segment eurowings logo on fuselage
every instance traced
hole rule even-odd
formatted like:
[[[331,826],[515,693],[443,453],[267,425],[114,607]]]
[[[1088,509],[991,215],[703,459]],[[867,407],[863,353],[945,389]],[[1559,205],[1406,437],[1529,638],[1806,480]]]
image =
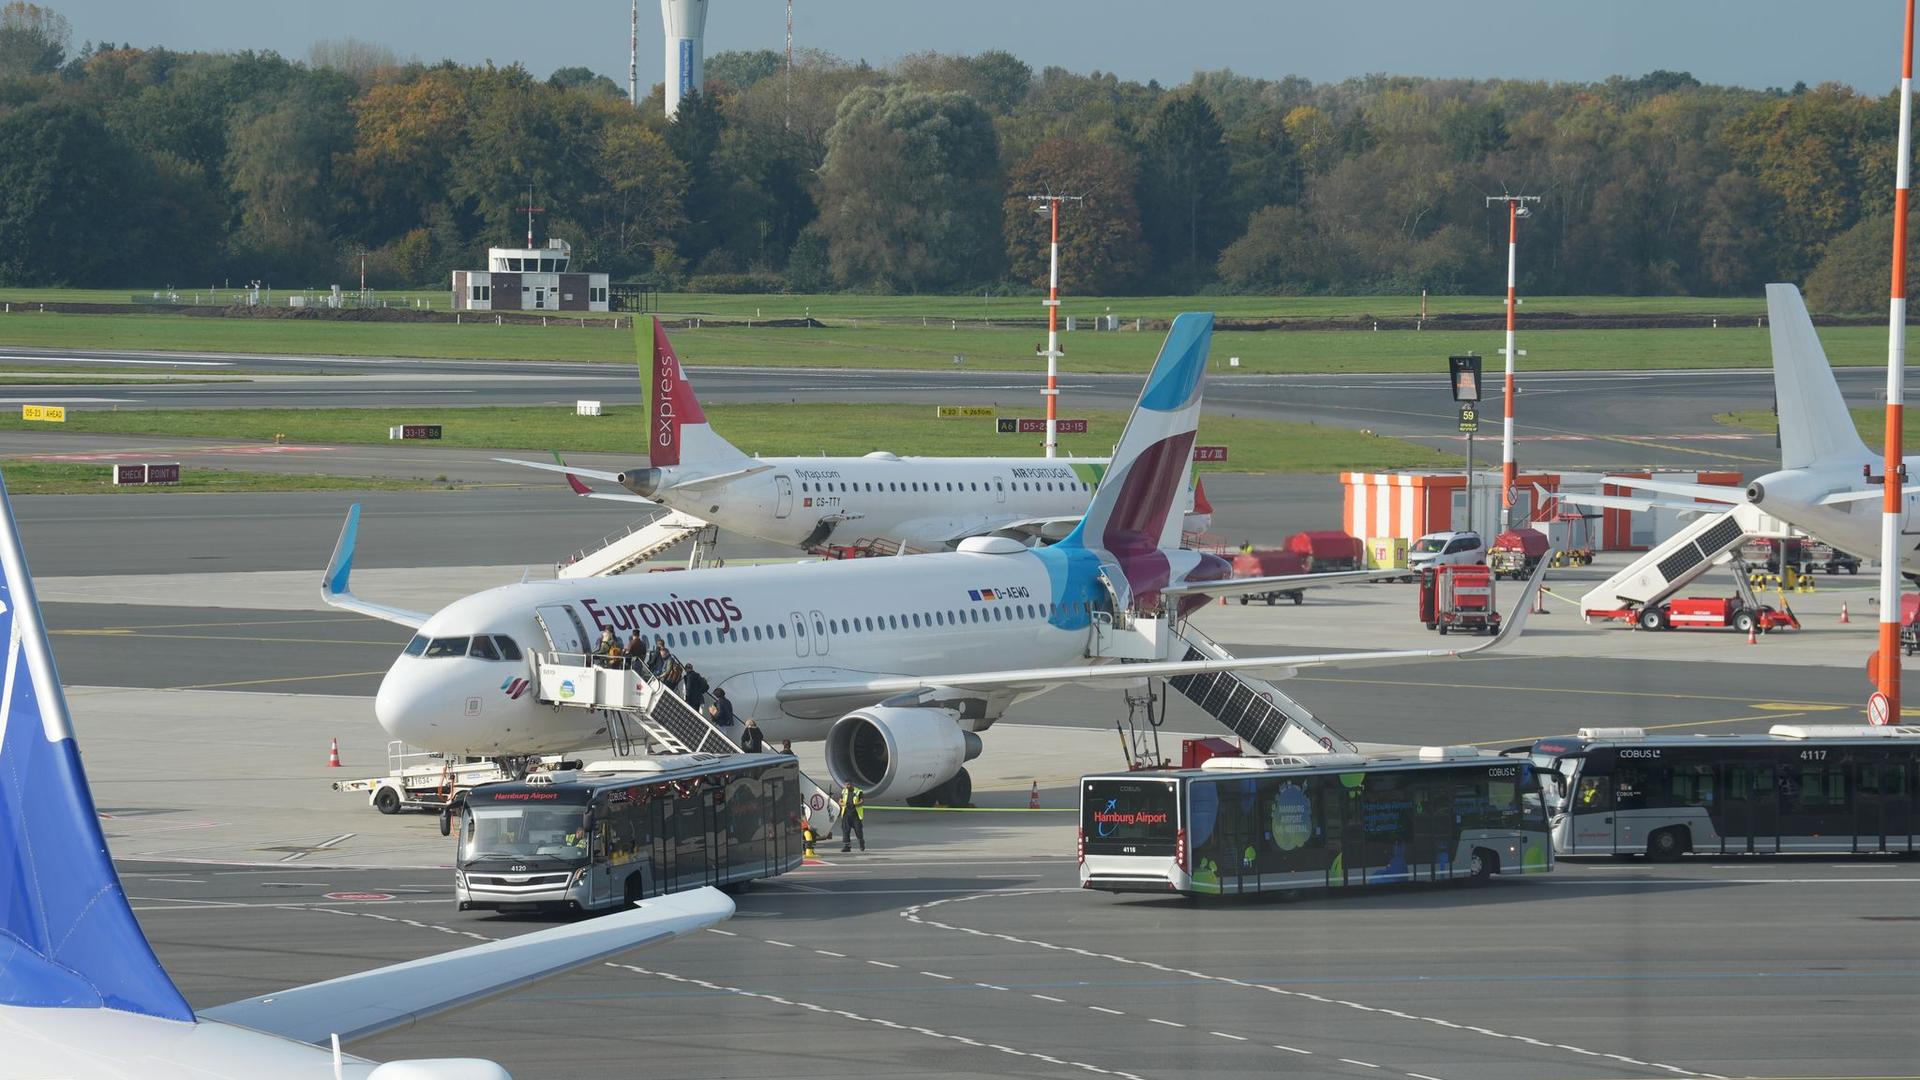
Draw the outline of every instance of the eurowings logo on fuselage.
[[[744,614],[731,596],[683,599],[670,592],[668,600],[637,603],[605,604],[590,598],[579,601],[598,630],[605,631],[635,631],[642,628],[653,629],[714,626],[722,634],[729,632],[734,624],[744,621]]]

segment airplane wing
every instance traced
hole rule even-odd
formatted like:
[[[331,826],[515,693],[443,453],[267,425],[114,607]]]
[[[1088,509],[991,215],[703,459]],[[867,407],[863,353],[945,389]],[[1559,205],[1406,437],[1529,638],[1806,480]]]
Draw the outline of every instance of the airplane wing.
[[[1656,499],[1590,494],[1555,493],[1550,496],[1568,504],[1606,509],[1618,509],[1642,513],[1655,508],[1685,513],[1717,513],[1725,511],[1718,506],[1666,501]]]
[[[1402,568],[1328,572],[1226,579],[1168,586],[1160,591],[1170,596],[1191,595],[1225,596],[1397,579],[1408,577],[1411,572]]]
[[[582,966],[718,924],[734,913],[734,903],[714,888],[703,888],[644,901],[632,910],[565,925],[202,1010],[199,1017],[230,1023],[307,1043],[326,1044],[336,1033],[344,1043],[393,1030],[444,1012],[469,1006]]]
[[[1308,667],[1359,667],[1465,657],[1497,651],[1522,634],[1550,560],[1543,559],[1505,620],[1498,635],[1469,648],[1328,653],[1199,660],[1132,662],[1105,665],[1023,669],[931,676],[879,676],[859,681],[803,681],[786,684],[775,695],[783,705],[864,698],[877,701],[928,689],[1016,692],[1042,690],[1065,684],[1096,686],[1140,680],[1227,671],[1256,672],[1268,679],[1287,678]]]
[[[351,506],[321,584],[321,598],[328,605],[417,629],[428,619],[429,615],[360,599],[352,592],[349,584],[361,507],[356,503]]]
[[[616,484],[620,482],[620,474],[601,470],[587,469],[562,463],[548,463],[501,457],[496,457],[495,461],[512,464],[533,469],[565,474],[571,477],[586,477]]]
[[[1627,477],[1607,476],[1604,482],[1609,485],[1637,490],[1645,490],[1722,503],[1742,503],[1746,501],[1745,489],[1736,487]]]

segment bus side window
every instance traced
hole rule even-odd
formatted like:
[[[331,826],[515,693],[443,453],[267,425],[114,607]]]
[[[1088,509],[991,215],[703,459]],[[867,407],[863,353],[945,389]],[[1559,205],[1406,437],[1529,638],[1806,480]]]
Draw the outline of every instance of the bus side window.
[[[1577,812],[1604,810],[1610,809],[1612,804],[1610,778],[1606,776],[1583,776],[1578,785],[1574,800]]]
[[[1641,769],[1623,764],[1616,766],[1613,781],[1615,808],[1621,810],[1644,809],[1648,804],[1646,779]]]

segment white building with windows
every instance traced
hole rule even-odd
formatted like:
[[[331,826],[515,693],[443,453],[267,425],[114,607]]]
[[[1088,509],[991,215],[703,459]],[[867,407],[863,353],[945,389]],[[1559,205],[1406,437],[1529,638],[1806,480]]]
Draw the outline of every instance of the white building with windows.
[[[609,312],[609,278],[608,274],[571,272],[571,246],[562,239],[549,239],[544,247],[510,248],[490,248],[486,271],[454,271],[452,275],[453,310],[479,311]]]

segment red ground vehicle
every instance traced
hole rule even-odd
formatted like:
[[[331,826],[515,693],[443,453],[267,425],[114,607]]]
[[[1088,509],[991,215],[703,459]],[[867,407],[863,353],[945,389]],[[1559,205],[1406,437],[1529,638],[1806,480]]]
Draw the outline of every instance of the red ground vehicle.
[[[1778,609],[1737,596],[1733,597],[1698,597],[1676,598],[1636,609],[1596,610],[1586,612],[1586,616],[1632,621],[1643,630],[1663,630],[1679,628],[1732,628],[1742,632],[1756,631],[1767,632],[1781,628],[1799,629],[1800,624],[1790,609]]]
[[[1494,539],[1488,558],[1488,564],[1497,577],[1524,580],[1530,577],[1533,571],[1549,551],[1550,543],[1546,534],[1530,528],[1505,530]]]
[[[1501,618],[1495,607],[1495,576],[1487,566],[1480,564],[1444,564],[1423,568],[1419,574],[1419,616],[1425,626],[1444,635],[1452,631],[1481,632],[1491,635],[1498,632]]]
[[[1289,550],[1267,550],[1241,553],[1233,559],[1234,577],[1260,577],[1308,573],[1309,559]],[[1288,598],[1296,605],[1303,603],[1304,591],[1300,589],[1282,589],[1264,593],[1240,595],[1239,603],[1244,605],[1255,599],[1264,599],[1269,606],[1274,605],[1281,598]]]
[[[1910,593],[1903,593],[1901,597],[1900,624],[1900,638],[1906,655],[1912,656],[1920,652],[1920,594]]]
[[[1365,569],[1365,548],[1361,540],[1337,530],[1299,531],[1286,540],[1286,550],[1306,560],[1306,564],[1314,573]]]

